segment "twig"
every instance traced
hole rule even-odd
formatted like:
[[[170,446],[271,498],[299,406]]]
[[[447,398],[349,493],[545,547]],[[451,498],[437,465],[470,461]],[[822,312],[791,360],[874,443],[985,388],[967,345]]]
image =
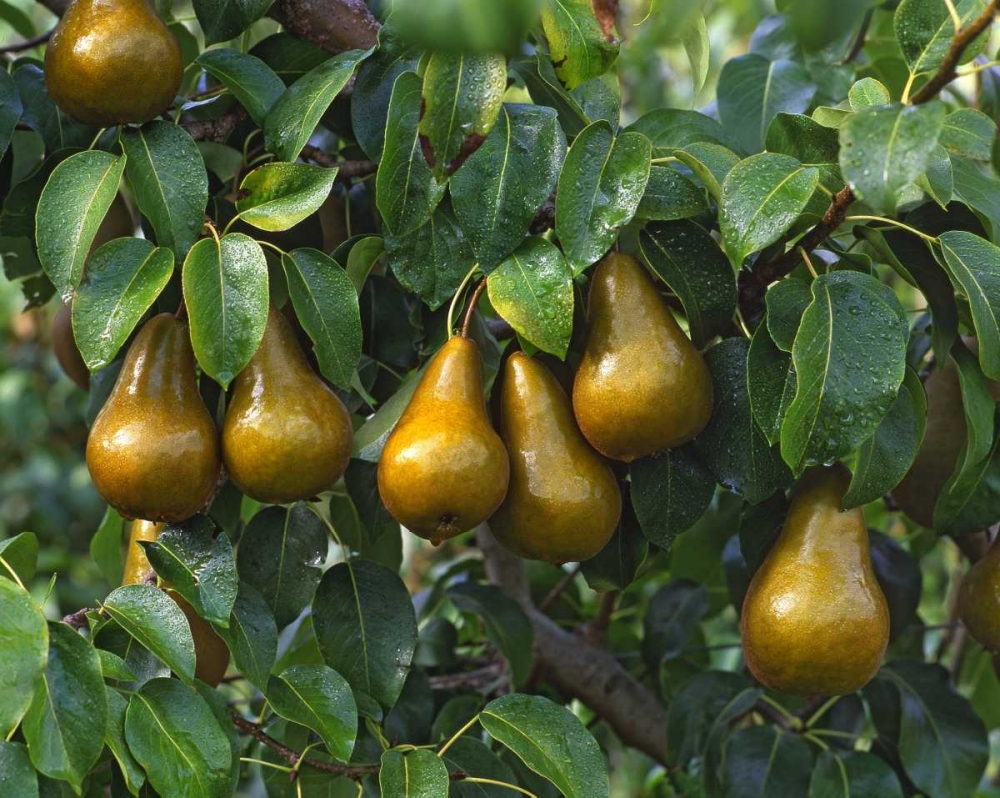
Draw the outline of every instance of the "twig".
[[[863,17],[861,25],[848,53],[843,60],[841,64],[850,64],[859,56],[863,49],[866,42],[867,35],[873,16],[874,9],[870,7]]]
[[[215,120],[193,120],[185,122],[182,125],[192,138],[196,141],[208,140],[218,142],[225,142],[240,123],[248,117],[247,111],[241,106],[236,106]]]
[[[469,303],[463,322],[461,333],[462,338],[468,338],[473,316],[479,300],[486,287],[487,281],[484,276],[478,283]]]
[[[538,610],[542,612],[547,612],[555,602],[565,591],[572,582],[581,571],[581,566],[578,565],[563,575],[560,580],[541,601],[538,606]]]
[[[601,600],[597,615],[585,628],[585,635],[592,646],[603,646],[620,593],[617,589],[605,593],[601,596]]]
[[[88,622],[86,617],[88,612],[96,611],[96,608],[86,607],[65,616],[61,621],[77,630],[82,630],[88,628]]]
[[[47,42],[54,31],[54,29],[27,40],[0,47],[0,54],[17,53],[31,49]]]
[[[311,160],[320,165],[329,168],[338,167],[338,179],[345,179],[365,177],[374,174],[377,170],[378,164],[371,160],[340,161],[334,156],[312,145],[306,145],[301,152],[301,158]]]
[[[475,670],[430,677],[431,687],[436,690],[454,690],[463,688],[482,692],[494,686],[506,674],[506,668],[503,662],[498,661]]]

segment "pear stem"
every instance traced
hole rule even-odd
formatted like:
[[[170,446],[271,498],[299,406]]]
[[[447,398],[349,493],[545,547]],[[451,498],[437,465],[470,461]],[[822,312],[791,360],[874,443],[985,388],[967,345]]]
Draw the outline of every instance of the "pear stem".
[[[477,285],[475,290],[471,298],[464,318],[461,333],[462,338],[469,338],[469,332],[473,316],[479,300],[486,287],[487,281],[484,276]]]

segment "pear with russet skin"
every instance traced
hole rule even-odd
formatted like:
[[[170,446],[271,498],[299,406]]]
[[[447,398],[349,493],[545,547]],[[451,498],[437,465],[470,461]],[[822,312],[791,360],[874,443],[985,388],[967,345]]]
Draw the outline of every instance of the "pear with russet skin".
[[[179,43],[146,0],[72,0],[54,31],[46,49],[44,74],[48,90],[60,108],[77,121],[97,127],[147,122],[170,108],[183,80],[183,61]]]
[[[974,639],[986,648],[993,651],[1000,651],[1000,538],[998,538],[983,557],[970,570],[963,579],[959,595],[959,614],[969,633]]]
[[[627,462],[690,442],[706,425],[712,413],[713,391],[710,374],[702,356],[681,329],[645,269],[629,255],[611,253],[596,267],[590,287],[587,336],[584,353],[573,385],[573,408],[579,427],[593,448],[609,457]]]
[[[222,681],[228,667],[230,654],[227,644],[215,631],[209,622],[200,617],[188,601],[172,590],[167,590],[168,594],[182,610],[187,618],[195,645],[196,661],[196,678],[214,687]],[[165,525],[139,520],[132,522],[122,585],[145,584],[153,572],[141,542],[152,542],[157,540]]]
[[[271,307],[261,344],[247,366],[235,379],[222,433],[223,458],[231,480],[246,495],[264,503],[285,504],[311,498],[333,487],[346,470],[352,452],[353,430],[349,412],[337,396],[310,366],[289,323],[279,311]]]
[[[804,696],[849,694],[861,688],[875,675],[882,661],[889,638],[889,614],[887,602],[878,583],[870,555],[868,531],[862,509],[842,510],[842,504],[852,476],[843,466],[807,470],[797,485],[780,535],[753,578],[742,607],[742,633],[744,658],[750,671],[763,685],[780,692]]]
[[[502,545],[523,557],[558,564],[588,560],[599,552],[613,536],[621,514],[621,495],[615,476],[605,461],[589,446],[577,427],[569,398],[550,371],[537,360],[519,352],[511,355],[505,366],[501,390],[501,434],[511,461],[510,484],[505,502],[490,521],[490,529]]]
[[[489,518],[499,507],[507,492],[509,477],[508,455],[486,412],[478,346],[469,338],[455,336],[447,342],[428,365],[406,409],[385,444],[378,467],[378,485],[382,500],[392,517],[412,532],[436,544],[475,527]]]
[[[91,428],[86,451],[87,465],[98,492],[124,517],[171,522],[185,520],[207,505],[216,488],[221,462],[218,430],[200,395],[196,380],[194,356],[186,323],[167,313],[149,319],[131,344],[114,387]]]

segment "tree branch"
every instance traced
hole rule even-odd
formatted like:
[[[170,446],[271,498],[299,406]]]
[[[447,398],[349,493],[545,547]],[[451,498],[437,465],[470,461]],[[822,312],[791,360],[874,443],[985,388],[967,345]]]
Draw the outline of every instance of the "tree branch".
[[[33,38],[23,41],[0,47],[0,54],[17,53],[31,49],[47,42],[54,31],[50,30]]]
[[[521,602],[534,628],[536,664],[544,668],[547,681],[565,694],[577,698],[609,725],[623,743],[642,751],[660,763],[666,764],[666,711],[655,694],[626,671],[612,654],[588,644],[581,635],[563,629],[532,605],[523,561],[500,546],[486,528],[480,528],[477,537],[490,581]]]
[[[338,178],[345,179],[367,177],[377,172],[378,164],[371,160],[340,161],[333,155],[312,145],[307,145],[302,149],[300,157],[310,160],[322,166],[329,168],[335,167],[339,169]]]

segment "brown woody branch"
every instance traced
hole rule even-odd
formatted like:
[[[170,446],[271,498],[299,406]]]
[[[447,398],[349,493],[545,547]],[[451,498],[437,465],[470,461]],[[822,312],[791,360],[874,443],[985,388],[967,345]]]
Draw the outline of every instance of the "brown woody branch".
[[[47,42],[54,31],[50,30],[33,38],[23,41],[0,47],[0,54],[19,53],[31,49]]]
[[[340,161],[333,155],[317,147],[308,144],[301,150],[301,157],[328,168],[338,167],[338,178],[342,179],[359,178],[370,176],[376,172],[378,165],[373,161],[368,160],[346,161]]]
[[[248,117],[246,110],[241,106],[237,105],[216,119],[210,120],[193,120],[185,121],[182,125],[195,141],[204,141],[225,142],[234,131],[238,125]]]
[[[849,186],[845,186],[834,198],[819,224],[803,237],[792,249],[771,261],[755,265],[752,271],[742,274],[740,280],[740,304],[744,317],[749,321],[757,320],[762,310],[764,294],[771,283],[787,275],[801,262],[803,249],[808,254],[821,244],[842,224],[855,197]],[[911,97],[911,104],[917,105],[929,102],[957,77],[956,68],[968,46],[989,27],[1000,8],[1000,0],[991,0],[984,12],[956,34],[940,67],[928,82]]]

